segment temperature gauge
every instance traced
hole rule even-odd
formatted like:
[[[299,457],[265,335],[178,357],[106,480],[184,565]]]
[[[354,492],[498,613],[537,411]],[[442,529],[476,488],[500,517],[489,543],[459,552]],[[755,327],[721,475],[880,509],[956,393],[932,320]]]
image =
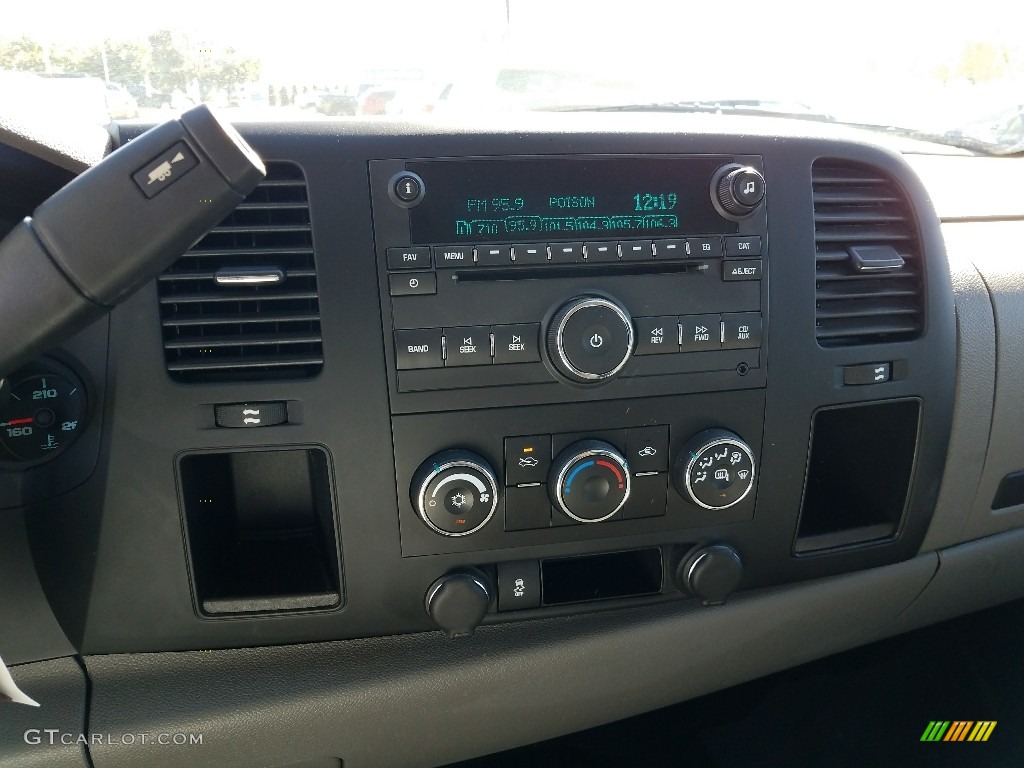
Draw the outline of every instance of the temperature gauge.
[[[84,387],[74,374],[62,367],[37,365],[22,369],[7,381],[0,395],[0,458],[22,461],[34,461],[55,456],[73,442],[84,428],[84,421],[87,414],[87,399]]]

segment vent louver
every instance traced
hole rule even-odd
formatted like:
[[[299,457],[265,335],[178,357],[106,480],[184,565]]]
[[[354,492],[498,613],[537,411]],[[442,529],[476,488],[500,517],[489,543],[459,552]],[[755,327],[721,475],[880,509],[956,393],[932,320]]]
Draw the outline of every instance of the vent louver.
[[[319,302],[306,184],[302,169],[290,163],[269,162],[265,179],[229,216],[157,278],[166,366],[173,379],[190,382],[308,377],[317,374],[323,363]]]
[[[907,340],[920,336],[923,322],[923,259],[912,209],[901,187],[882,171],[873,167],[839,160],[819,159],[812,165],[816,258],[816,336],[821,347],[844,346]]]

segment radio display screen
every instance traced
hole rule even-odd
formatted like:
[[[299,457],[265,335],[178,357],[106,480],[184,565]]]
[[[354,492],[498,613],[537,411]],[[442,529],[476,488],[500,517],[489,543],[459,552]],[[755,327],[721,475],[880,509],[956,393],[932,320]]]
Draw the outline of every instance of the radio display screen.
[[[731,157],[666,157],[579,156],[551,158],[411,161],[405,167],[421,176],[426,184],[423,201],[410,210],[410,239],[412,244],[579,240],[656,239],[690,235],[735,233],[738,225],[718,215],[710,199],[710,184],[713,173]]]

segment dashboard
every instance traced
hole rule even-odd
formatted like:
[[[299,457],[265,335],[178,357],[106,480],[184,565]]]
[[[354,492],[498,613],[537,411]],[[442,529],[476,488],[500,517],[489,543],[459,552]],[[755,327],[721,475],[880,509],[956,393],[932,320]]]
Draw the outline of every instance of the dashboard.
[[[95,731],[201,728],[214,742],[190,754],[197,766],[288,763],[282,735],[299,723],[314,736],[300,754],[360,765],[438,765],[626,716],[1024,594],[1018,551],[1024,512],[1024,454],[1018,413],[1022,314],[1018,249],[1022,210],[1011,198],[980,211],[965,190],[1020,161],[926,154],[865,141],[866,135],[775,120],[615,116],[596,129],[584,115],[549,115],[509,128],[334,122],[237,126],[267,165],[267,177],[237,209],[163,273],[103,319],[5,379],[0,406],[0,512],[6,577],[20,596],[0,599],[6,626],[0,653],[25,687],[52,685],[79,703],[61,716]],[[158,745],[99,746],[87,749],[91,765],[174,764],[175,753]],[[441,739],[440,695],[465,715],[465,738]],[[395,724],[389,743],[366,743],[375,718]],[[123,124],[117,142],[131,142],[143,128]],[[234,718],[242,703],[256,708],[244,724]],[[174,703],[182,691],[195,701],[187,710]]]

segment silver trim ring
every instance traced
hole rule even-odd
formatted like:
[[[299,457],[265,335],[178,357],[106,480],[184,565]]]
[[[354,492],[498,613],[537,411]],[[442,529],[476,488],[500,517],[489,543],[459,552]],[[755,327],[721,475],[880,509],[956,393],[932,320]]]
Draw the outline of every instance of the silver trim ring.
[[[434,598],[439,590],[446,585],[449,577],[457,575],[465,575],[482,590],[487,597],[489,602],[492,598],[491,590],[474,575],[467,573],[449,573],[437,579],[428,590],[425,596],[425,604],[428,609],[431,607]]]
[[[560,360],[573,375],[588,381],[600,381],[616,375],[626,364],[632,356],[634,341],[634,333],[631,318],[617,305],[609,300],[598,298],[589,298],[581,301],[570,309],[561,320],[556,330],[556,342],[557,350]],[[627,331],[627,346],[626,351],[620,363],[612,370],[603,374],[596,374],[579,370],[569,361],[564,349],[563,337],[565,326],[570,318],[579,311],[591,307],[601,307],[611,309],[626,327]]]
[[[625,461],[621,455],[602,449],[592,449],[577,455],[560,470],[557,480],[556,500],[562,512],[575,521],[582,523],[596,523],[608,520],[622,509],[629,497],[631,490],[631,474]],[[595,519],[589,519],[581,518],[569,511],[563,497],[564,478],[570,467],[591,456],[602,456],[611,459],[622,469],[625,479],[625,492],[621,502],[613,511],[603,517]]]
[[[449,537],[460,537],[469,535],[479,530],[491,520],[497,508],[498,498],[497,490],[498,486],[496,477],[486,468],[474,462],[459,460],[447,462],[437,467],[427,475],[421,484],[417,499],[417,513],[425,524],[432,530],[441,535]],[[491,509],[483,520],[475,527],[466,531],[454,532],[447,531],[436,526],[426,514],[426,490],[434,478],[450,469],[457,467],[464,467],[475,470],[485,477],[490,484],[492,490],[491,494],[492,498]]]
[[[691,456],[686,468],[685,477],[686,490],[692,501],[702,508],[714,511],[726,509],[740,503],[751,492],[756,474],[756,463],[749,447],[744,443],[733,438],[720,438],[703,446],[699,452]],[[750,461],[751,467],[751,474],[747,487],[739,497],[734,501],[721,506],[713,506],[706,504],[698,499],[692,488],[690,476],[693,466],[700,457],[713,448],[723,444],[727,444],[744,452]]]

